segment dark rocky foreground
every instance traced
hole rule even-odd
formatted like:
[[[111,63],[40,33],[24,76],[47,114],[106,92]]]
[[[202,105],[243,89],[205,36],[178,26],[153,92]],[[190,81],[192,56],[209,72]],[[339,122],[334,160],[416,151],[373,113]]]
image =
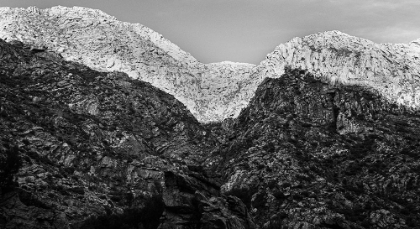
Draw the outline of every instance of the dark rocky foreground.
[[[218,227],[251,228],[255,227],[244,204],[237,197],[221,197],[219,190],[220,184],[204,176],[199,165],[217,143],[214,137],[201,126],[184,106],[172,96],[159,90],[147,83],[130,79],[126,74],[97,72],[79,64],[63,61],[60,57],[41,48],[27,47],[17,41],[13,46],[0,40],[0,149],[1,177],[0,228],[158,228],[214,228]]]
[[[63,61],[61,57],[40,47],[28,47],[18,42],[7,43],[0,40],[0,228],[233,228],[419,228],[420,222],[420,125],[420,116],[414,111],[389,103],[375,93],[360,87],[326,84],[303,71],[288,69],[281,79],[267,79],[260,85],[254,98],[237,119],[206,125],[199,124],[186,108],[172,96],[157,89],[147,83],[131,79],[123,73],[105,73],[94,71],[79,64]]]
[[[331,85],[320,81],[304,71],[287,69],[286,74],[279,79],[266,79],[259,87],[253,100],[237,119],[225,124],[224,129],[217,125],[212,126],[214,132],[224,132],[225,143],[219,147],[215,154],[222,158],[218,170],[226,182],[222,187],[222,193],[239,196],[250,210],[254,220],[264,228],[420,228],[420,117],[418,112],[389,103],[376,93],[357,86]]]

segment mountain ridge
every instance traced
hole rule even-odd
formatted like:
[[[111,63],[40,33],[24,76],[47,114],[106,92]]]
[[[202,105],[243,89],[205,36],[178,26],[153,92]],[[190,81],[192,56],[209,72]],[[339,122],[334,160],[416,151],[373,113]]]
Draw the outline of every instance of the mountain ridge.
[[[0,41],[0,228],[72,228],[76,229],[111,228],[158,228],[162,229],[219,228],[233,229],[308,228],[320,229],[335,228],[357,229],[370,228],[416,228],[420,223],[420,116],[418,112],[390,100],[377,92],[373,93],[363,86],[332,83],[326,78],[320,78],[305,70],[286,67],[283,76],[276,78],[264,78],[252,96],[251,100],[236,118],[204,125],[198,122],[185,105],[171,95],[145,82],[130,78],[127,74],[119,72],[99,72],[79,63],[66,61],[58,54],[15,41],[8,43]]]
[[[131,77],[144,80],[173,95],[188,107],[195,117],[202,122],[220,121],[226,118],[236,117],[249,102],[258,85],[267,77],[275,78],[281,76],[286,66],[308,70],[313,74],[334,81],[340,81],[344,83],[363,85],[378,89],[382,94],[399,103],[416,108],[420,105],[419,83],[420,71],[420,50],[417,46],[416,40],[408,44],[376,44],[368,40],[351,36],[338,31],[330,31],[293,39],[276,47],[259,65],[251,65],[228,62],[205,64],[199,62],[190,54],[185,52],[158,33],[140,24],[121,22],[101,11],[78,7],[71,8],[57,7],[41,10],[33,7],[26,9],[3,8],[0,18],[0,38],[18,39],[26,43],[49,48],[63,55],[65,59],[80,62],[100,71],[124,71]],[[93,19],[90,15],[96,15],[109,21]],[[80,22],[68,22],[67,18],[76,17],[80,17],[75,20]],[[86,37],[84,32],[88,27],[92,36]],[[54,17],[48,19],[51,11]],[[82,15],[89,15],[84,20]],[[49,27],[44,24],[54,25]]]

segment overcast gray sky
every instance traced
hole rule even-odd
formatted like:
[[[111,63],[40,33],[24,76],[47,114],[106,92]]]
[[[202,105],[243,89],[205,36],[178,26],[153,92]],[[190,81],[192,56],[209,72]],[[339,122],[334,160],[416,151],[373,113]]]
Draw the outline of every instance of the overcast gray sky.
[[[293,38],[330,30],[339,30],[348,34],[368,39],[380,43],[407,43],[420,37],[420,0],[118,0],[10,0],[0,0],[0,6],[21,7],[36,6],[40,8],[45,8],[57,5],[68,6],[81,6],[99,9],[124,21],[140,23],[158,32],[204,63],[217,62],[226,60],[239,62],[258,63],[279,44],[286,42]]]

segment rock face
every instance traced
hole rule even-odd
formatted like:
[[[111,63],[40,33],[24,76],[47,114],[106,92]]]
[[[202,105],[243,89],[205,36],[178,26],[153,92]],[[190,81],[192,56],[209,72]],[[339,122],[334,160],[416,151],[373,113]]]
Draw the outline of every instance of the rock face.
[[[246,107],[247,102],[252,98],[258,85],[266,78],[277,78],[284,74],[286,67],[296,68],[306,70],[317,77],[322,78],[332,83],[342,83],[348,85],[356,85],[368,87],[378,91],[385,97],[399,104],[413,108],[418,109],[420,105],[420,44],[417,40],[407,44],[376,44],[368,40],[351,36],[338,31],[331,31],[315,34],[300,38],[295,38],[288,42],[277,46],[274,51],[267,55],[266,60],[262,61],[249,78],[241,87],[234,100],[243,101],[242,104],[236,103],[235,111]]]
[[[386,97],[400,104],[411,107],[419,107],[420,103],[419,85],[420,75],[420,45],[414,41],[408,44],[376,44],[368,40],[355,37],[336,31],[327,32],[312,35],[301,38],[296,38],[285,44],[279,46],[271,53],[267,56],[267,60],[262,63],[268,71],[270,71],[269,75],[282,75],[286,66],[308,70],[311,73],[319,77],[326,77],[333,82],[337,81],[343,84],[368,86],[377,90]]]
[[[0,228],[195,228],[224,227],[229,228],[255,228],[244,204],[238,198],[220,195],[220,184],[207,176],[204,170],[198,166],[208,155],[217,142],[210,132],[200,124],[184,106],[172,96],[144,82],[132,79],[122,72],[100,73],[78,63],[65,61],[56,54],[38,49],[26,49],[24,44],[15,41],[13,45],[0,40],[0,166]]]
[[[76,7],[71,8],[57,7],[43,10],[31,7],[26,9],[0,8],[0,38],[11,40],[18,40],[36,47],[44,47],[61,54],[65,59],[78,62],[101,71],[121,71],[127,73],[130,77],[143,80],[173,95],[185,105],[200,122],[220,121],[224,119],[237,117],[241,109],[245,108],[254,94],[259,84],[267,77],[276,78],[282,75],[286,66],[304,69],[317,76],[327,78],[332,82],[340,82],[352,85],[361,85],[374,88],[386,97],[403,105],[417,108],[420,103],[419,84],[420,70],[420,44],[418,40],[407,44],[376,44],[371,41],[347,35],[338,31],[331,31],[293,39],[288,43],[280,45],[258,65],[224,62],[212,64],[203,64],[157,33],[142,25],[122,22],[98,10]]]
[[[326,81],[321,81],[309,73],[302,70],[286,69],[286,73],[278,79],[266,79],[258,88],[255,96],[248,107],[242,111],[238,118],[224,125],[225,139],[229,139],[214,152],[215,156],[207,160],[216,165],[225,182],[221,187],[222,193],[234,195],[242,199],[249,208],[256,222],[263,228],[417,228],[420,221],[420,176],[419,113],[389,101],[377,92],[372,92],[361,86],[333,85]],[[213,131],[219,135],[224,132],[213,126]]]

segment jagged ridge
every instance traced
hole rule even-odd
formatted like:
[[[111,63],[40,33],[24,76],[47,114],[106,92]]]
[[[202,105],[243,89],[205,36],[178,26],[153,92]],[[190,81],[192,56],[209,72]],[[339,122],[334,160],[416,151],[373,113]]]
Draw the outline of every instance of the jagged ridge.
[[[2,8],[0,18],[0,38],[11,40],[19,40],[25,43],[43,47],[59,53],[67,60],[76,61],[101,71],[123,71],[133,78],[144,80],[173,95],[187,106],[192,113],[201,121],[220,120],[224,118],[227,109],[231,107],[230,94],[238,89],[237,82],[249,73],[254,66],[249,64],[225,63],[221,65],[206,65],[197,61],[190,54],[183,51],[177,46],[150,29],[140,24],[135,24],[120,22],[100,11],[79,7],[68,8],[64,7],[54,7],[50,9],[41,10],[36,8],[20,9]],[[85,35],[88,29],[89,35]]]
[[[228,117],[236,117],[253,96],[257,87],[266,77],[277,78],[283,74],[285,66],[304,69],[319,77],[326,77],[332,82],[338,81],[343,83],[361,85],[374,88],[390,99],[406,106],[417,108],[420,104],[419,91],[420,48],[418,40],[407,44],[376,44],[368,40],[354,37],[337,31],[330,31],[293,39],[288,43],[280,45],[257,66],[230,62],[224,62],[216,64],[203,64],[152,30],[139,24],[124,23],[98,10],[76,7],[72,8],[54,7],[50,9],[41,10],[36,8],[20,9],[2,8],[0,19],[0,37],[20,40],[30,44],[45,46],[62,54],[66,59],[77,61],[99,70],[106,71],[116,70],[126,72],[129,76],[147,81],[171,94],[184,103],[197,119],[203,122],[223,120]],[[89,37],[84,36],[89,29]]]

